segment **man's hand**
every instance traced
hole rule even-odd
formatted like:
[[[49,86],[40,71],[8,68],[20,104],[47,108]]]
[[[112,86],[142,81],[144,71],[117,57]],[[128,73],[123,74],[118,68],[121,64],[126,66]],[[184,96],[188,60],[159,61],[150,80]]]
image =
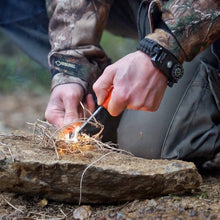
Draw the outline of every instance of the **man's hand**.
[[[71,84],[66,84],[60,85],[54,88],[51,94],[45,114],[45,117],[48,122],[58,127],[62,127],[62,126],[72,122],[74,120],[82,117],[83,115],[83,110],[80,104],[80,101],[82,101],[83,95],[83,91],[82,87],[78,84],[74,83],[69,83]],[[85,101],[84,105],[89,111],[93,112],[95,108],[95,104],[94,102],[91,94],[88,94]]]
[[[95,83],[93,86],[95,92],[98,100],[98,104],[101,105],[107,97],[109,89],[113,86],[114,88],[112,92],[111,99],[108,105],[108,111],[112,116],[116,116],[120,114],[124,109],[128,109],[150,111],[156,111],[159,106],[167,86],[167,78],[161,71],[154,67],[149,56],[139,50],[122,58],[113,64],[107,67],[99,79]]]

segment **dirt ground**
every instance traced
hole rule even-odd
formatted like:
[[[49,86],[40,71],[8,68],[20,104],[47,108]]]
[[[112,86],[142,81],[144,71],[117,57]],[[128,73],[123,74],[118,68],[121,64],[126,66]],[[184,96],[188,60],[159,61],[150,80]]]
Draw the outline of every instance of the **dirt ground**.
[[[20,130],[27,129],[27,125],[26,122],[35,122],[37,118],[38,119],[43,119],[44,117],[44,113],[49,97],[48,95],[42,96],[33,95],[29,93],[24,91],[20,91],[20,92],[5,94],[1,94],[0,97],[0,133],[6,133],[15,130],[19,129]]]
[[[137,200],[128,202],[124,204],[110,205],[106,206],[102,205],[85,205],[79,206],[75,204],[67,204],[50,201],[39,197],[31,197],[9,193],[2,192],[0,195],[0,219],[6,220],[9,219],[98,219],[102,220],[109,219],[170,219],[211,219],[220,219],[220,169],[215,172],[207,171],[202,174],[203,182],[199,189],[189,194],[179,195],[170,195],[143,200],[141,201]],[[14,130],[23,130],[27,129],[26,122],[34,122],[38,119],[43,119],[46,106],[48,100],[48,96],[34,96],[29,93],[23,92],[12,94],[4,94],[0,95],[0,134],[7,134]],[[213,166],[211,162],[209,166]]]

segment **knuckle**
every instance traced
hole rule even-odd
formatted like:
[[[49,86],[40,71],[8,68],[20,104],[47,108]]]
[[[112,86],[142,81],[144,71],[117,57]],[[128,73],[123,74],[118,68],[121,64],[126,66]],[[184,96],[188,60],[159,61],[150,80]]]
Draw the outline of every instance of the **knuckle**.
[[[129,105],[132,110],[139,110],[143,108],[145,104],[145,100],[141,97],[133,96],[129,99]]]
[[[130,103],[129,105],[129,109],[136,110],[138,110],[142,107],[139,107],[139,105],[134,104]]]
[[[118,94],[117,92],[117,97],[116,97],[118,101],[123,103],[127,103],[129,99],[128,95],[124,92],[119,92]]]
[[[158,110],[159,106],[155,105],[148,105],[150,106],[146,106],[147,110],[151,112],[154,112]]]
[[[144,102],[134,102],[133,104],[132,102],[133,110],[137,110],[141,109],[144,105]]]
[[[154,102],[151,100],[146,100],[148,101],[145,101],[144,105],[143,105],[145,109],[146,107],[146,111],[154,112],[158,110],[159,106],[159,104]]]
[[[139,105],[133,105],[133,108],[131,109],[136,110],[138,110],[143,106]]]
[[[99,84],[98,86],[96,82],[94,85],[93,83],[93,90],[96,92],[100,91],[100,87]]]
[[[79,100],[81,96],[77,93],[71,92],[72,93],[65,94],[66,98],[69,100]]]
[[[77,115],[76,114],[74,111],[68,111],[70,112],[65,112],[65,118],[71,118]]]
[[[46,112],[45,113],[45,118],[49,123],[53,124],[54,123],[56,118],[55,115],[54,115],[50,113],[48,112],[50,111]]]
[[[108,65],[105,69],[105,72],[108,72],[112,70],[112,65]]]
[[[152,112],[154,112],[158,110],[158,107],[153,107],[149,110]]]

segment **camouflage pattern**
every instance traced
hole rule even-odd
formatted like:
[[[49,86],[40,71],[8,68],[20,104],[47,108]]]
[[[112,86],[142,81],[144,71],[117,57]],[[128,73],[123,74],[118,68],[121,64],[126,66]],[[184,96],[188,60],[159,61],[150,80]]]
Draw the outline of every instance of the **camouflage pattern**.
[[[108,0],[93,1],[83,0],[74,1],[72,0],[48,0],[47,5],[48,13],[50,17],[49,32],[49,36],[52,50],[49,54],[49,64],[52,75],[59,73],[66,73],[58,75],[63,79],[59,79],[57,83],[57,77],[52,80],[52,87],[54,87],[62,82],[65,83],[71,78],[69,76],[79,77],[81,79],[83,88],[90,88],[94,82],[108,63],[108,59],[105,53],[102,49],[99,44],[102,33],[106,23],[112,1]],[[73,82],[74,78],[70,81]]]
[[[184,60],[180,59],[181,61],[189,61],[193,59],[196,55],[204,50],[218,38],[220,37],[220,1],[216,0],[173,0],[165,4],[163,8],[163,19],[176,38],[180,44],[184,51],[186,56]],[[172,52],[179,58],[181,56],[175,52],[178,46],[174,42],[167,45],[168,49]]]
[[[76,1],[70,0],[47,0],[47,8],[50,19],[49,32],[52,49],[49,55],[49,63],[52,75],[58,75],[52,79],[52,88],[61,83],[75,82],[81,84],[84,89],[90,88],[94,82],[100,75],[105,66],[109,64],[107,56],[100,46],[100,39],[108,19],[109,12],[114,0],[80,0]],[[173,34],[171,34],[161,29],[156,29],[146,37],[154,40],[172,52],[178,58],[180,62],[189,61],[211,44],[220,36],[220,2],[216,0],[171,0],[167,1],[160,1],[162,12],[162,18]],[[142,0],[133,0],[138,2]]]

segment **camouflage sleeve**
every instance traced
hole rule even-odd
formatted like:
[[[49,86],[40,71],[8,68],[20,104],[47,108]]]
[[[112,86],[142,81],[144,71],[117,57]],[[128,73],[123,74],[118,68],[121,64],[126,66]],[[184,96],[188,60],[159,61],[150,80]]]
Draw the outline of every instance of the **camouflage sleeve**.
[[[162,8],[162,18],[165,23],[172,32],[172,35],[161,29],[155,29],[153,33],[146,36],[148,38],[153,39],[173,53],[177,57],[181,63],[184,61],[188,61],[192,60],[195,56],[206,48],[216,40],[220,37],[220,1],[216,0],[195,0],[170,0],[164,4]]]
[[[49,35],[51,46],[51,52],[49,53],[48,60],[52,76],[52,90],[56,85],[74,82],[79,84],[86,90],[92,86],[93,82],[96,80],[109,60],[99,44],[103,29],[104,29],[112,2],[112,0],[81,0],[77,1],[69,0],[47,0],[47,9],[50,20],[49,27]]]

